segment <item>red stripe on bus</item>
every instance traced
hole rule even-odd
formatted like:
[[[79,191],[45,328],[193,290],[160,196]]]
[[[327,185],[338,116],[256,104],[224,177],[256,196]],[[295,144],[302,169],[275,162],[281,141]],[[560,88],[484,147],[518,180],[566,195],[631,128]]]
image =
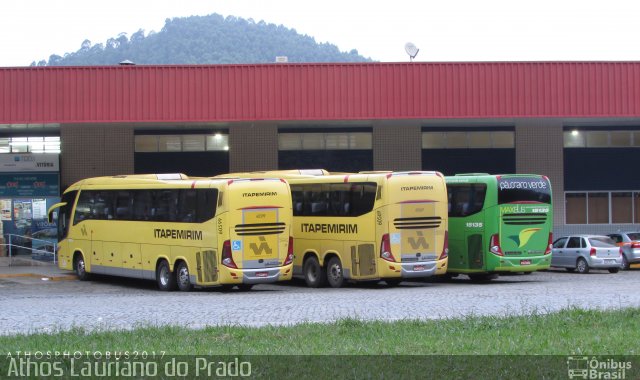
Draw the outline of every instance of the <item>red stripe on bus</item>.
[[[284,208],[281,206],[249,206],[251,207],[240,208],[237,210],[241,210],[258,209],[275,209]]]

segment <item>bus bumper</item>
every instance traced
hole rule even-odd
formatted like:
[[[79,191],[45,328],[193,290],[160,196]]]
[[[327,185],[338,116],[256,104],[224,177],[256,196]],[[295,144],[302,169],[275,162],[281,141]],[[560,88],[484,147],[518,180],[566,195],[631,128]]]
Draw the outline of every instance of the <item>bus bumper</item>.
[[[522,257],[499,257],[499,261],[495,268],[495,271],[502,272],[530,272],[540,270],[549,269],[551,262],[551,254],[542,256]]]
[[[432,261],[427,261],[403,263],[393,263],[384,261],[381,266],[380,275],[381,278],[397,278],[399,277],[404,279],[417,278],[424,278],[446,272],[446,260],[430,260]]]
[[[220,284],[256,284],[273,283],[279,281],[291,280],[293,265],[286,265],[288,266],[254,269],[227,269],[221,270],[220,277]]]

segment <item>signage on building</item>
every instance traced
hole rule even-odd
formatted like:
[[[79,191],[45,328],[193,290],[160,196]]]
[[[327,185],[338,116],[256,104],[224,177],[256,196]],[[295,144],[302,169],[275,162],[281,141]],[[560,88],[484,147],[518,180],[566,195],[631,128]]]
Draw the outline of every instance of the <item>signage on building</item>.
[[[0,154],[0,172],[59,172],[59,154],[55,153],[33,154],[24,153],[26,154]]]
[[[59,177],[57,173],[55,174],[37,174],[0,174],[0,196],[5,197],[55,197],[59,196]]]

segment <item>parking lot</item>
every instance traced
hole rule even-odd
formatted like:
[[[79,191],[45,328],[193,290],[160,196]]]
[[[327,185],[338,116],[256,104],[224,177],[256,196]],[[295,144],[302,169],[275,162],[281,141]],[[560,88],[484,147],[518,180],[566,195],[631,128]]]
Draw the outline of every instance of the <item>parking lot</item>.
[[[406,282],[392,289],[382,284],[352,284],[340,289],[309,289],[301,282],[255,286],[249,293],[236,290],[224,292],[216,288],[195,290],[189,293],[157,291],[153,282],[140,281],[111,277],[98,277],[86,283],[75,280],[57,281],[45,281],[36,277],[0,278],[0,334],[47,332],[70,329],[75,326],[90,329],[127,329],[139,326],[171,324],[194,328],[210,325],[238,325],[249,326],[284,325],[308,322],[328,322],[349,317],[367,320],[435,319],[482,315],[518,315],[534,313],[546,313],[569,307],[608,309],[628,307],[640,307],[640,269],[633,269],[615,274],[604,271],[594,271],[585,275],[568,273],[563,270],[553,270],[525,275],[502,276],[492,282],[480,284],[470,282],[465,276],[449,281]]]

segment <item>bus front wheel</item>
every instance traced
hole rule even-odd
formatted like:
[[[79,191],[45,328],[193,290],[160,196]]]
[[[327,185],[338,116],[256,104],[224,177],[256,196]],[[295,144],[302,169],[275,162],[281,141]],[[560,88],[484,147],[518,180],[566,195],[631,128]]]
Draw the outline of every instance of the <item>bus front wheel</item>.
[[[314,256],[309,256],[305,261],[303,267],[304,278],[306,283],[308,287],[315,288],[323,287],[325,285],[326,277],[326,273],[323,267],[320,266],[318,259]]]
[[[156,278],[157,284],[159,289],[163,291],[170,291],[175,290],[176,286],[176,280],[174,275],[170,270],[168,262],[163,259],[158,265],[156,271]]]
[[[188,268],[186,263],[181,261],[177,266],[176,275],[176,280],[178,288],[182,291],[189,291],[192,289],[192,285],[190,281],[190,276]]]
[[[74,263],[74,267],[77,277],[82,281],[86,281],[88,280],[90,276],[88,272],[86,272],[86,266],[84,258],[82,254],[78,253],[75,258]]]
[[[343,286],[344,280],[343,269],[339,258],[334,256],[329,261],[327,267],[327,280],[330,286],[334,288],[339,288]]]

